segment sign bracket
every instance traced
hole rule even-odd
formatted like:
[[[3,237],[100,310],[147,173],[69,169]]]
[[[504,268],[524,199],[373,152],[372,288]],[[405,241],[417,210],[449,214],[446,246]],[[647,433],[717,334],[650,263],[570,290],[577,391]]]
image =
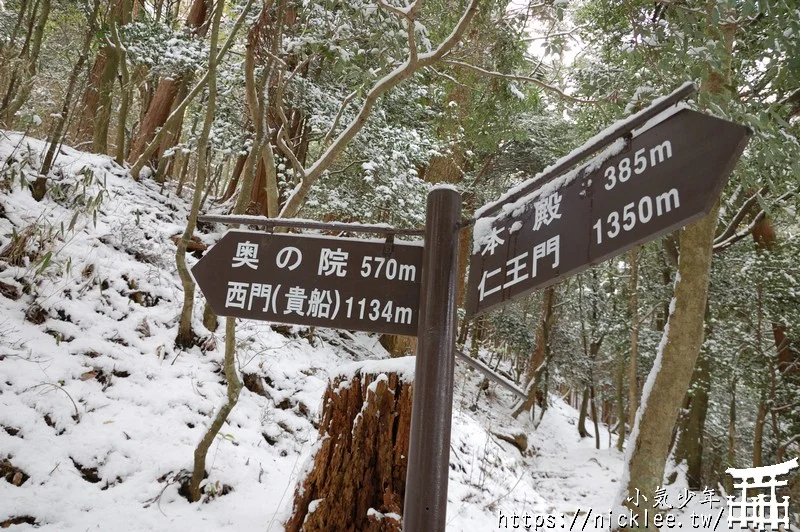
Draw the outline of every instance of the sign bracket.
[[[384,256],[390,256],[394,249],[394,234],[386,234],[386,240],[384,244],[383,253]]]

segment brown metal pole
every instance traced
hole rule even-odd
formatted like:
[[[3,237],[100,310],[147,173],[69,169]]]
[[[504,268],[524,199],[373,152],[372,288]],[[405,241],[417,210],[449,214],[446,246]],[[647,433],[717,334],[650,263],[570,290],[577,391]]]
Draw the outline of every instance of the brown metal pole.
[[[458,265],[458,231],[461,213],[461,198],[459,193],[451,187],[434,187],[428,195],[419,318],[417,356],[415,370],[410,440],[404,505],[403,532],[441,532],[445,531],[450,446],[456,328],[456,304]]]

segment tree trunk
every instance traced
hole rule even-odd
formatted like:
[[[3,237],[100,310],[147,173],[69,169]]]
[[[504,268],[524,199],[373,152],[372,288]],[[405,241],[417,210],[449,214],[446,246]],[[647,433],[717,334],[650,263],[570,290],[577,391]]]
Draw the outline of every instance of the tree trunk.
[[[35,31],[34,30],[40,5],[40,0],[35,0],[25,25],[26,29],[25,38],[22,47],[14,58],[13,68],[8,69],[4,60],[0,74],[2,77],[4,90],[5,94],[0,105],[0,111],[5,111],[11,102],[12,98],[16,92],[20,74],[19,68],[28,56]],[[22,23],[24,19],[24,10],[22,5],[18,22]],[[9,43],[7,50],[13,50],[13,44]],[[13,31],[16,33],[16,26]],[[12,41],[16,40],[15,36]],[[7,125],[9,128],[12,124]]]
[[[555,302],[555,286],[550,286],[544,289],[542,299],[542,315],[536,333],[534,350],[528,361],[525,379],[527,398],[512,414],[515,418],[525,411],[532,412],[536,403],[541,404],[542,400],[537,378],[542,372],[550,351],[549,340],[553,322],[553,309]]]
[[[704,437],[705,423],[709,401],[710,377],[710,361],[708,355],[702,354],[699,358],[693,374],[688,401],[688,411],[680,428],[675,455],[676,462],[687,461],[687,478],[690,489],[699,490],[704,488],[702,461],[704,449]]]
[[[736,468],[736,394],[735,389],[736,383],[732,381],[730,388],[730,405],[729,412],[728,435],[728,441],[726,457],[726,464],[728,468]],[[730,475],[726,475],[724,483],[725,489],[727,493],[733,493],[733,479]]]
[[[224,361],[224,371],[227,383],[227,400],[217,412],[210,426],[195,449],[193,471],[188,487],[190,498],[193,502],[199,501],[201,496],[200,484],[206,474],[205,465],[208,450],[231,412],[237,403],[242,386],[236,369],[235,348],[235,318],[226,318],[226,339]]]
[[[584,388],[582,396],[579,416],[578,425],[578,431],[581,438],[588,437],[589,433],[586,431],[585,425],[585,421],[588,413],[589,395],[589,388],[588,386]]]
[[[313,458],[313,465],[307,476],[301,480],[295,495],[292,515],[285,525],[286,532],[305,531],[399,531],[404,499],[412,401],[412,385],[396,373],[369,373],[358,371],[352,377],[337,377],[328,387],[323,398],[320,428],[321,443]]]
[[[100,81],[99,92],[99,98],[94,116],[94,122],[92,132],[92,150],[96,153],[108,153],[108,136],[112,105],[113,101],[113,89],[117,76],[119,59],[120,58],[115,47],[108,45],[104,47],[107,58]]]
[[[616,355],[615,387],[616,397],[618,439],[617,440],[617,450],[621,452],[623,449],[626,433],[625,414],[624,388],[625,370],[624,357],[620,349]]]
[[[187,228],[177,246],[176,260],[184,291],[184,303],[176,344],[185,347],[191,344],[193,339],[191,321],[194,293],[194,285],[185,263],[185,253],[187,244],[193,233],[195,226],[205,179],[205,165],[209,136],[215,113],[216,93],[217,47],[220,22],[225,5],[224,1],[220,1],[217,5],[213,16],[210,41],[208,70],[209,80],[209,93],[204,124],[199,140],[199,152],[201,159],[198,169],[197,181]],[[236,346],[235,339],[235,318],[227,318],[224,369],[227,382],[227,400],[217,413],[211,425],[195,449],[193,470],[189,485],[190,498],[194,503],[200,499],[200,484],[205,474],[205,463],[208,450],[228,416],[238,401],[242,385],[237,373],[235,355]]]
[[[37,68],[44,31],[49,15],[51,7],[51,0],[41,0],[41,9],[31,32],[30,45],[26,60],[26,79],[17,87],[12,80],[8,88],[3,104],[6,127],[11,128],[14,124],[16,112],[25,104],[30,94],[38,68]],[[16,95],[11,100],[10,96],[16,91]]]
[[[173,103],[179,91],[180,87],[181,78],[174,79],[166,78],[160,81],[153,97],[149,104],[147,112],[136,136],[131,145],[131,149],[129,155],[129,161],[134,161],[143,153],[149,142],[153,139],[156,129],[163,126],[172,109]],[[158,153],[162,152],[163,148],[159,146]]]
[[[111,113],[114,85],[118,75],[119,63],[123,50],[121,46],[112,39],[107,38],[101,41],[100,49],[95,59],[87,85],[84,92],[80,108],[78,123],[76,127],[76,139],[80,142],[92,141],[92,151],[96,153],[106,153],[108,149],[108,135]],[[112,38],[116,27],[125,24],[129,21],[131,5],[130,0],[115,0],[115,6],[108,11],[107,26]]]
[[[90,19],[87,24],[88,28],[84,38],[83,47],[70,75],[67,89],[61,111],[48,138],[49,146],[40,170],[40,174],[33,185],[33,196],[36,201],[40,201],[45,195],[47,188],[47,176],[56,157],[56,152],[62,140],[78,78],[88,57],[91,43],[95,33],[97,16],[99,8],[99,0],[94,0],[92,12],[88,15]]]
[[[640,516],[645,527],[642,509],[625,500],[639,490],[644,493],[653,493],[662,482],[672,434],[683,400],[689,386],[704,337],[704,325],[713,249],[713,242],[718,219],[719,205],[718,199],[707,216],[680,230],[678,272],[671,309],[658,355],[645,386],[649,393],[642,400],[643,406],[638,413],[632,434],[635,438],[627,459],[628,481],[619,498],[629,510]],[[704,98],[709,94],[724,94],[730,82],[732,51],[736,28],[733,24],[710,29],[726,49],[721,72],[709,65],[709,72],[701,87],[700,97]]]
[[[590,395],[591,415],[593,423],[595,439],[596,449],[600,450],[600,441],[599,428],[598,417],[595,394],[595,386],[591,384],[590,389]]]
[[[236,191],[238,186],[240,177],[245,167],[245,164],[247,160],[247,155],[239,155],[236,160],[231,178],[222,197],[219,201],[221,204],[232,198]]]
[[[637,488],[644,493],[653,493],[661,485],[672,434],[685,393],[688,389],[703,339],[704,331],[703,325],[710,272],[713,240],[719,207],[718,202],[707,216],[682,230],[680,240],[679,279],[676,283],[673,302],[674,310],[669,316],[662,343],[663,348],[648,379],[649,393],[643,400],[644,406],[638,414],[632,433],[635,437],[628,462],[629,482],[624,488],[623,498],[634,495]],[[641,509],[629,503],[628,508],[638,514]]]
[[[759,403],[758,411],[754,429],[752,467],[763,467],[763,431],[767,416],[767,407],[766,402],[762,399]]]
[[[379,340],[380,344],[389,352],[390,356],[394,358],[412,355],[416,354],[417,342],[416,337],[400,335],[380,335]]]
[[[17,39],[20,29],[25,27],[25,17],[29,4],[28,0],[21,0],[18,6],[17,17],[15,22],[11,29],[11,33],[7,41],[0,46],[0,87],[6,87],[7,80],[9,56],[15,56],[19,48],[17,45]]]
[[[638,341],[640,321],[638,310],[638,248],[634,248],[630,253],[630,264],[631,268],[629,284],[630,293],[631,335],[631,341],[629,365],[629,386],[628,409],[628,426],[633,427],[638,406],[639,393],[638,376]]]
[[[162,78],[159,82],[154,95],[148,106],[147,111],[135,139],[132,143],[129,161],[133,162],[143,153],[155,135],[156,129],[164,125],[175,103],[175,100],[183,85],[190,82],[185,76],[178,75],[173,78]],[[194,0],[184,25],[194,33],[199,35],[206,20],[207,12],[206,0]],[[158,149],[159,154],[166,148],[163,142]]]
[[[127,66],[126,51],[123,46],[118,31],[118,25],[115,19],[112,18],[111,25],[111,32],[114,44],[117,50],[118,60],[120,68],[120,84],[121,100],[120,107],[117,119],[116,144],[115,160],[120,166],[124,163],[127,152],[126,147],[126,126],[131,97],[130,74]],[[132,4],[131,0],[123,0],[122,5],[122,20],[124,24],[131,19]]]
[[[176,256],[176,263],[184,293],[184,298],[175,345],[185,348],[190,347],[194,341],[194,334],[192,328],[192,320],[195,286],[194,281],[187,267],[185,257],[186,249],[195,229],[207,175],[208,147],[211,128],[214,118],[216,105],[217,51],[219,23],[224,4],[221,0],[215,12],[211,35],[208,68],[208,95],[204,123],[198,141],[198,153],[197,174],[191,209],[185,230],[177,245]]]
[[[94,125],[94,118],[98,105],[101,82],[104,72],[106,68],[108,47],[103,45],[95,57],[94,63],[90,71],[88,81],[79,108],[80,111],[75,128],[75,134],[76,148],[92,140]]]

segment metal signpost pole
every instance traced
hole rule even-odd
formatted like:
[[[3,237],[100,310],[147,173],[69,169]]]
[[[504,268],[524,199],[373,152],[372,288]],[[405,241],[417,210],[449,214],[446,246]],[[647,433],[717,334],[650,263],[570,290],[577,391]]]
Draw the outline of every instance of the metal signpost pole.
[[[403,528],[404,532],[441,532],[445,530],[450,446],[456,327],[456,302],[458,267],[458,232],[461,215],[461,197],[454,188],[433,188],[428,195],[418,335],[417,357],[415,371],[410,440],[404,505]]]

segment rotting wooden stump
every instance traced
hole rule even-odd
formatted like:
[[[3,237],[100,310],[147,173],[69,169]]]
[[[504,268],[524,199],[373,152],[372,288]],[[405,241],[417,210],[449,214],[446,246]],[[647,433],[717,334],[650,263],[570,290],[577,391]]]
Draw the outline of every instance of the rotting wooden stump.
[[[295,493],[292,515],[285,525],[287,532],[302,531],[399,531],[404,497],[412,402],[412,385],[415,356],[397,359],[359,363],[344,368],[332,381],[325,392],[319,430],[321,439],[305,478],[301,480]]]

